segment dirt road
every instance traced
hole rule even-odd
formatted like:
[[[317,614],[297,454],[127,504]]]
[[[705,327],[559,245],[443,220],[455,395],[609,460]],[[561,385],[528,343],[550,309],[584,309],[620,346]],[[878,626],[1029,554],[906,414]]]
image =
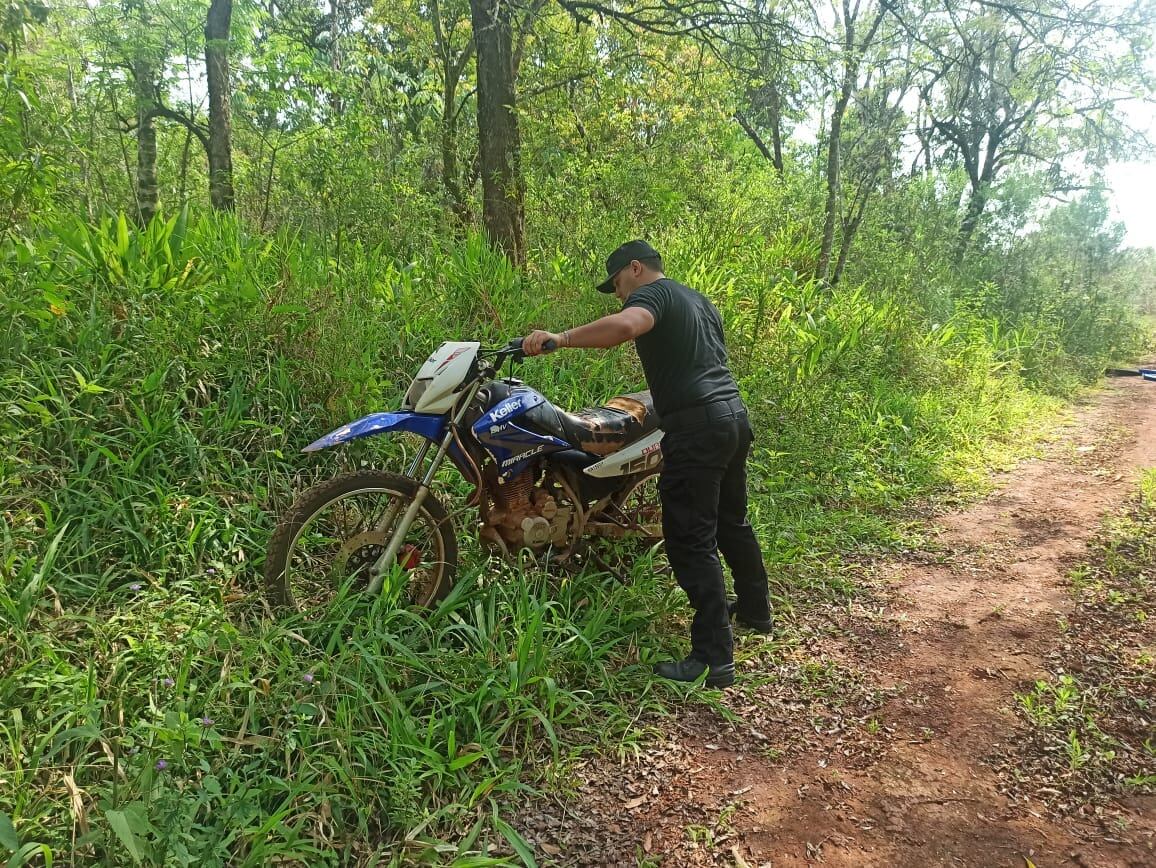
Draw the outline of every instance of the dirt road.
[[[748,636],[739,647],[742,671],[767,673],[725,693],[722,712],[690,707],[642,757],[592,761],[580,770],[578,798],[528,819],[526,833],[562,864],[925,866],[929,865],[1156,866],[1156,799],[1135,799],[1109,822],[1094,815],[1061,820],[1038,799],[1011,793],[1008,743],[1023,724],[1014,714],[1015,696],[1045,674],[1045,658],[1073,604],[1063,582],[1106,513],[1125,504],[1142,469],[1156,465],[1156,382],[1116,380],[1076,412],[1044,454],[999,477],[995,493],[961,512],[929,518],[932,543],[900,560],[886,559],[863,567],[874,593],[816,618],[803,643],[787,655]]]

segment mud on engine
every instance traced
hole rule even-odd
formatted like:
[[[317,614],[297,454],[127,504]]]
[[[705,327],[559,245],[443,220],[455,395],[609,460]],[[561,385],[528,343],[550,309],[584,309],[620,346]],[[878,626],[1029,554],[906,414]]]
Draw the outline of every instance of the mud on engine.
[[[540,483],[534,484],[542,471],[541,466],[533,466],[502,484],[488,485],[492,503],[484,513],[481,538],[511,551],[525,547],[538,551],[548,545],[567,546],[571,540],[573,512],[572,507],[564,499],[559,503],[562,491],[546,473]]]

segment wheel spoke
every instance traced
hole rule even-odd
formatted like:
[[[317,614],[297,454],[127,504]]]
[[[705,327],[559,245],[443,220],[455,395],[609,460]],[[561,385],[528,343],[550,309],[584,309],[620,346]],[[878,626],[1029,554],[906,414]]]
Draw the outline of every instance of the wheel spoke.
[[[658,474],[652,474],[641,479],[620,498],[616,500],[614,506],[627,525],[635,528],[648,530],[661,527],[661,504],[657,486]]]
[[[398,517],[413,495],[413,482],[386,474],[366,474],[345,480],[349,489],[321,499],[316,508],[306,508],[300,525],[283,550],[273,556],[274,543],[266,571],[274,599],[303,610],[324,609],[346,582],[354,592],[368,587],[371,568],[386,549]],[[431,494],[418,513],[406,536],[398,557],[399,598],[413,604],[427,604],[448,591],[448,579],[456,563],[456,542],[451,525],[438,524],[445,521],[444,510]],[[398,480],[399,487],[376,485],[357,486],[352,484],[372,475],[376,479]],[[321,486],[320,496],[343,480],[339,478]]]

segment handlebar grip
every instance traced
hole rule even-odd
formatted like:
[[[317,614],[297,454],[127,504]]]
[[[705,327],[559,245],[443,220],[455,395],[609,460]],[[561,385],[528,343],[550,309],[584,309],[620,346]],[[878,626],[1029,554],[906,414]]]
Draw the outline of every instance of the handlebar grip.
[[[510,341],[506,349],[511,352],[516,362],[524,359],[524,355],[522,349],[524,338],[517,338]],[[545,342],[543,346],[543,351],[548,353],[558,349],[558,344],[555,340],[551,339]]]

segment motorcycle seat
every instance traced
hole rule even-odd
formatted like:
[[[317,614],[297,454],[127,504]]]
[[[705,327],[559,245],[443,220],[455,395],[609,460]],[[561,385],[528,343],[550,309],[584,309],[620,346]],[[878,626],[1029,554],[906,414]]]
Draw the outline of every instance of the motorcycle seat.
[[[559,434],[573,446],[593,455],[604,456],[614,453],[660,427],[649,390],[635,393],[614,397],[601,406],[588,408],[572,413],[553,405],[559,424]]]

